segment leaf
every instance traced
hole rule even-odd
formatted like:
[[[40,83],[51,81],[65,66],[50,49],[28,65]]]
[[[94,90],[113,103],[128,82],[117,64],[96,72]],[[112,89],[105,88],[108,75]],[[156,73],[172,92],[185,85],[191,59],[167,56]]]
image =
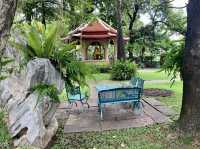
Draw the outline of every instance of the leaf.
[[[46,30],[45,35],[45,40],[44,44],[45,56],[48,57],[52,55],[52,51],[54,50],[55,41],[57,37],[57,30],[58,32],[57,25],[55,24],[51,24],[53,25],[49,25]]]
[[[38,34],[34,28],[31,30],[32,31],[28,33],[28,44],[34,51],[37,55],[38,57],[42,57],[44,51],[43,51],[42,46],[42,42],[41,35],[39,33]]]

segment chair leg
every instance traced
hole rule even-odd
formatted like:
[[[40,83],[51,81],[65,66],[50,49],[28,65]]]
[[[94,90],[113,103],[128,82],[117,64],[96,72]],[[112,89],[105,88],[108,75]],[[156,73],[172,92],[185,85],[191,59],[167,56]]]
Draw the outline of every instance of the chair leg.
[[[77,108],[77,106],[78,106],[76,102],[74,102]]]
[[[100,117],[101,120],[103,120],[103,112],[102,107],[103,106],[99,105]]]
[[[103,112],[101,108],[100,111],[100,119],[103,120]]]
[[[90,106],[87,101],[83,102],[81,99],[80,101],[83,107],[84,104],[87,104],[87,107],[90,108]]]
[[[86,100],[86,103],[88,107],[89,109],[90,107],[90,106]]]

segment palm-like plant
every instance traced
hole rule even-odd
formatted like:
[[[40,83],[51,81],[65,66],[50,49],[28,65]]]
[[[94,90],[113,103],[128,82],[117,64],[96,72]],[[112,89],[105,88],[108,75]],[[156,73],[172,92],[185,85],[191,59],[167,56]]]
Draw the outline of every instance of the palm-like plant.
[[[73,82],[75,82],[81,85],[86,85],[86,76],[90,74],[90,69],[88,66],[81,62],[76,60],[76,54],[75,56],[76,50],[73,44],[66,44],[61,41],[59,35],[60,31],[58,30],[62,27],[58,27],[58,23],[47,24],[46,29],[42,23],[33,21],[31,25],[27,24],[21,26],[20,35],[20,36],[24,42],[20,42],[18,41],[12,40],[12,45],[13,45],[22,52],[24,56],[25,62],[27,62],[37,57],[42,58],[46,58],[50,60],[51,62],[55,67],[62,75],[66,82],[66,86],[73,87]]]
[[[52,56],[53,52],[55,49],[55,43],[57,38],[58,28],[56,24],[56,23],[51,24],[47,25],[46,30],[42,23],[33,21],[31,24],[32,25],[25,24],[19,27],[22,40],[25,41],[24,43],[15,41],[12,41],[12,44],[23,53],[24,57],[27,62],[32,59],[36,57],[43,58],[49,58]]]

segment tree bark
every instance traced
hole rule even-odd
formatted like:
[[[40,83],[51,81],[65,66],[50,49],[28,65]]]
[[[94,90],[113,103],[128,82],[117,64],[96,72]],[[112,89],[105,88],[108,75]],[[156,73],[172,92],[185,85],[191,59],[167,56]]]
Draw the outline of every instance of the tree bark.
[[[46,29],[46,15],[45,4],[43,0],[42,1],[42,25],[43,23]]]
[[[187,17],[187,24],[186,43],[184,51],[183,62],[183,100],[180,118],[180,127],[183,131],[188,132],[194,132],[199,133],[200,131],[200,78],[199,80],[200,74],[200,18],[200,1],[198,0],[190,0],[187,9],[188,16]]]
[[[17,4],[17,0],[1,0],[0,3],[0,55],[1,57],[6,46],[10,31],[10,29],[12,25],[16,9]]]
[[[129,17],[130,20],[129,25],[129,29],[128,27],[129,31],[129,39],[130,37],[129,44],[133,45],[132,44],[135,42],[134,39],[133,27],[135,20],[136,22],[136,18],[139,10],[139,6],[140,5],[136,4],[135,3],[134,8],[131,16],[130,12],[127,13]],[[129,47],[128,51],[129,55],[129,59],[132,60],[134,59],[133,54],[133,49],[130,49]]]
[[[122,23],[122,0],[118,0],[115,2],[117,2],[116,6],[117,5],[116,9],[117,7],[116,14],[116,18],[118,23],[116,24],[118,24],[117,27],[117,59],[125,59],[125,55],[124,44],[123,36]]]
[[[1,0],[0,3],[0,77],[1,75],[2,69],[3,65],[2,67],[2,62],[4,51],[4,50],[6,46],[10,31],[13,21],[16,9],[17,4],[17,0]]]

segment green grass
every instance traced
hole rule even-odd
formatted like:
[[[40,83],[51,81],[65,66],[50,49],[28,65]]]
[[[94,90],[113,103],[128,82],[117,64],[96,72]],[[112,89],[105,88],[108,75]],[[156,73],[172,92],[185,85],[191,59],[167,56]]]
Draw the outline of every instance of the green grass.
[[[159,70],[160,69],[152,69],[146,70],[148,69],[144,69],[142,70],[138,70],[137,75],[139,77],[143,78],[145,80],[170,80],[171,78],[171,76],[168,76],[168,74],[162,71],[161,73]],[[109,80],[110,78],[110,74],[108,73],[98,73],[93,75],[94,77],[97,81],[100,80]]]
[[[182,101],[182,89],[183,85],[181,81],[177,81],[172,85],[172,87],[170,82],[168,83],[145,83],[145,88],[154,88],[165,89],[173,91],[175,93],[172,96],[168,97],[157,97],[157,99],[164,103],[169,107],[175,110],[179,113],[180,113]]]
[[[62,128],[60,128],[57,134],[56,138],[52,147],[52,149],[124,149],[122,148],[129,149],[179,149],[181,148],[192,149],[194,146],[195,139],[189,136],[181,136],[176,134],[175,126],[171,125],[154,125],[152,126],[140,128],[133,128],[120,130],[106,131],[102,132],[82,133],[78,133],[64,134]]]
[[[168,74],[163,71],[161,71],[158,69],[151,69],[147,70],[145,69],[141,69],[143,70],[138,70],[138,72],[137,76],[143,78],[145,80],[170,80],[171,78],[172,77],[168,76]]]

